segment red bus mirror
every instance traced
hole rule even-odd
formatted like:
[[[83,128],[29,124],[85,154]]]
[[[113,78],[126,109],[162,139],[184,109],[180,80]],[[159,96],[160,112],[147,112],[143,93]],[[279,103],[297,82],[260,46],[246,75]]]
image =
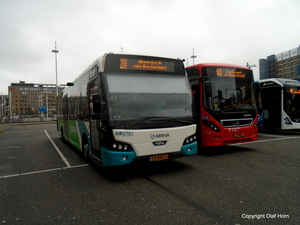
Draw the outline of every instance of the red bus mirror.
[[[205,90],[204,89],[206,97],[212,97],[212,83],[209,81],[208,81],[204,83],[204,88]]]

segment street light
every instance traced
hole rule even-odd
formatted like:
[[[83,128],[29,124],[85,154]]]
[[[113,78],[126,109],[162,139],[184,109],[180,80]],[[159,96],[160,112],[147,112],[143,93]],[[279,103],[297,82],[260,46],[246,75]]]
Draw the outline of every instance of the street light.
[[[57,53],[59,53],[59,49],[58,51],[56,45],[56,40],[55,43],[55,49],[51,51],[54,53],[55,53],[55,60],[56,74],[56,96],[58,96],[58,82],[57,67]]]
[[[3,117],[3,101],[4,103],[3,98],[3,93],[1,90],[1,105],[0,103],[1,107],[1,108],[0,112],[1,114],[0,119],[0,123],[2,121]]]
[[[250,65],[249,66],[248,61],[246,67],[248,67],[250,69],[253,67],[258,67],[254,64],[255,65]]]
[[[39,95],[39,101],[40,109],[43,109],[39,111],[43,112],[45,111],[43,107],[44,107],[43,104],[43,99],[41,99],[45,96],[46,100],[46,118],[48,119],[49,114],[48,113],[49,109],[48,104],[49,106],[48,101],[48,94],[53,93],[47,90],[49,89],[46,87],[46,91],[41,92],[41,95]],[[45,93],[46,95],[44,95]]]
[[[194,55],[194,47],[193,50],[193,55],[191,57],[193,60],[193,66],[194,64],[194,60],[197,56],[198,55]]]

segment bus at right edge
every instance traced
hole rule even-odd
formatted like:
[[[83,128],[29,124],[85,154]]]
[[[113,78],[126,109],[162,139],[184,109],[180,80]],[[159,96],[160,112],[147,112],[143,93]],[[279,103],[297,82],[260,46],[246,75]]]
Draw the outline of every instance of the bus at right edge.
[[[194,101],[194,114],[196,118],[197,128],[197,134],[198,146],[204,147],[228,145],[229,144],[256,141],[258,137],[258,126],[257,124],[258,116],[256,104],[254,79],[252,70],[246,67],[228,64],[214,63],[203,63],[187,67],[186,70],[191,88],[193,93]]]

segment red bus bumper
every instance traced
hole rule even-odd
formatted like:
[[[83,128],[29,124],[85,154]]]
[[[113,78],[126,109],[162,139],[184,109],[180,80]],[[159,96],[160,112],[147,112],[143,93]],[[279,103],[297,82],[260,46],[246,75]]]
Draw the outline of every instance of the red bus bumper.
[[[202,132],[201,133],[200,146],[204,147],[213,146],[218,146],[231,144],[240,143],[244,142],[257,141],[258,137],[258,128],[250,127],[239,127],[222,129],[220,132],[215,132],[208,128],[203,126]],[[198,145],[199,143],[199,138],[198,140]]]

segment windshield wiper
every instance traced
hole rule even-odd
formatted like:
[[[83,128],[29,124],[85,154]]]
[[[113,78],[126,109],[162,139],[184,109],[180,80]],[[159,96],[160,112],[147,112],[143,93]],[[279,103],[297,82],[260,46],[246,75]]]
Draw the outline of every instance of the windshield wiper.
[[[237,108],[243,110],[241,109],[246,109],[255,110],[255,107],[252,106],[248,104],[241,104],[237,106]]]
[[[172,117],[156,117],[150,116],[152,117],[148,116],[150,117],[133,117],[136,118],[140,118],[142,119],[133,122],[133,123],[125,125],[124,128],[128,128],[141,122],[146,121],[153,121],[168,120],[174,118]]]
[[[186,124],[190,124],[194,121],[193,120],[192,118],[178,118],[174,117],[168,120],[169,121],[180,122]]]

